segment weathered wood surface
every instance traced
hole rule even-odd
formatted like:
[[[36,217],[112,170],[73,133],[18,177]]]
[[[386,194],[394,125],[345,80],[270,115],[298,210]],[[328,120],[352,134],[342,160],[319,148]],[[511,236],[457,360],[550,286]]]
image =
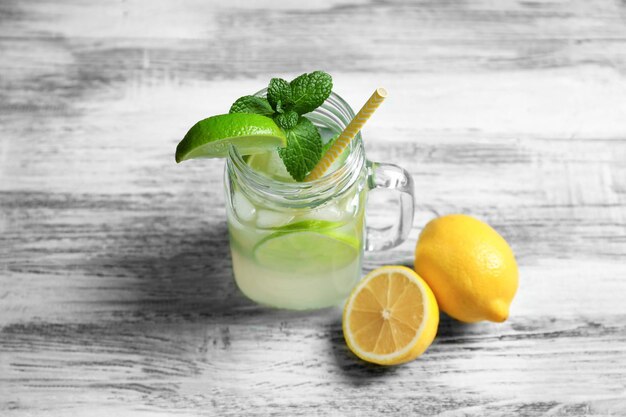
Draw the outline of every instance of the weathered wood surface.
[[[0,5],[0,416],[55,415],[379,415],[626,415],[626,31],[626,3],[619,1],[581,1],[375,2],[332,0],[309,2],[58,2],[4,0]],[[439,213],[462,212],[476,215],[494,225],[513,245],[520,265],[521,286],[508,323],[463,325],[444,317],[435,343],[423,357],[405,366],[385,369],[366,365],[353,357],[342,342],[339,308],[309,314],[267,310],[245,300],[233,284],[225,227],[220,160],[173,164],[173,150],[182,133],[200,117],[225,111],[235,97],[259,90],[272,75],[288,77],[318,68],[333,73],[337,92],[358,106],[375,86],[384,85],[392,94],[364,131],[369,158],[401,164],[413,174],[417,193],[416,221],[409,241],[389,253],[367,255],[366,270],[387,263],[411,263],[414,241],[426,221]]]

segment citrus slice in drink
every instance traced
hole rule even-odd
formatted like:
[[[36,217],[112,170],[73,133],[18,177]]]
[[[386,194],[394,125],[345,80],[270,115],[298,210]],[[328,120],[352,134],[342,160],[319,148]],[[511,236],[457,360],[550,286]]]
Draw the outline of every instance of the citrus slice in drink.
[[[285,182],[293,182],[295,181],[288,172],[278,152],[273,151],[250,155],[247,159],[247,164],[253,169],[273,179]]]
[[[231,144],[235,146],[241,155],[247,155],[265,152],[286,146],[286,136],[271,118],[255,114],[236,113],[214,116],[200,121],[193,126],[178,145],[176,151],[176,161],[180,162],[188,159],[225,157]]]
[[[314,220],[309,220],[291,224],[283,227],[260,241],[254,248],[254,256],[257,262],[266,267],[277,270],[292,272],[295,280],[301,275],[304,279],[308,273],[322,273],[345,267],[357,259],[360,249],[359,240],[353,236],[339,232],[334,229],[342,223]]]
[[[439,312],[437,303],[433,293],[424,280],[411,269],[403,266],[385,266],[370,272],[355,288],[344,307],[343,318],[343,327],[344,337],[350,350],[357,356],[365,361],[383,365],[395,365],[415,359],[427,349],[433,341],[437,331],[439,320]]]

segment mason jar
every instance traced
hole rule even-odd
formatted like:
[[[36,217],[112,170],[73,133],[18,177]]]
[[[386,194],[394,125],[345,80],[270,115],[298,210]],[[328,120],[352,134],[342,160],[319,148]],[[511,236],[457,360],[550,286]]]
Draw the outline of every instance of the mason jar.
[[[361,277],[363,250],[385,250],[395,247],[406,238],[411,228],[414,210],[412,178],[405,170],[395,165],[367,161],[360,132],[325,176],[310,182],[291,182],[279,181],[253,170],[234,147],[230,148],[225,168],[225,185],[227,218],[234,276],[239,289],[249,298],[260,304],[274,307],[300,310],[321,308],[336,305],[346,298]],[[341,132],[354,116],[354,112],[341,97],[331,92],[330,97],[315,111],[306,115],[327,139]],[[395,204],[389,204],[388,223],[380,227],[366,226],[365,211],[368,190],[387,189],[394,193]],[[265,97],[266,89],[256,94]]]

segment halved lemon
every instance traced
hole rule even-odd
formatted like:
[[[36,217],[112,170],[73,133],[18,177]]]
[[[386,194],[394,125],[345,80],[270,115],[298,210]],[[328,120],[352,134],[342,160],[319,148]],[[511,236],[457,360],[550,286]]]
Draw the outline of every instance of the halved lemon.
[[[357,356],[365,361],[383,365],[393,365],[411,361],[423,353],[431,344],[435,337],[439,321],[439,309],[433,293],[424,280],[411,269],[403,266],[385,266],[371,272],[355,287],[344,308],[343,317],[343,330],[345,339],[350,350]]]

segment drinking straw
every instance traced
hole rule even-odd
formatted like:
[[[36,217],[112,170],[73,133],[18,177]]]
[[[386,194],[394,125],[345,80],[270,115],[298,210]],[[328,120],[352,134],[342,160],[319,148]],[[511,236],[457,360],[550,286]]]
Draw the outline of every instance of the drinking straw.
[[[305,177],[304,181],[311,181],[322,177],[326,171],[331,165],[347,147],[381,103],[383,102],[387,95],[387,91],[383,88],[377,88],[372,95],[341,133],[327,152],[310,173]]]

